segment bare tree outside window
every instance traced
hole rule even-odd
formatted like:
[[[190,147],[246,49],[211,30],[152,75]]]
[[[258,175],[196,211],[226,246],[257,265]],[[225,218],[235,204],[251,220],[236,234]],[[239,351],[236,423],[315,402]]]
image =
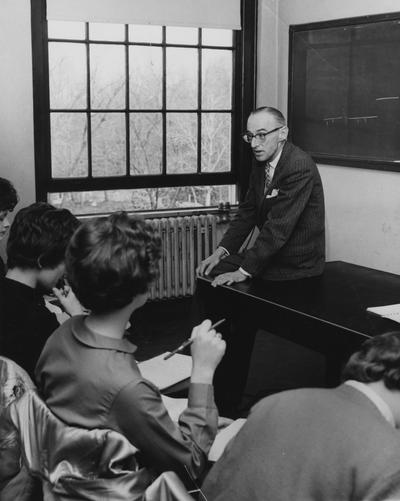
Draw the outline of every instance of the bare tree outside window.
[[[48,21],[48,37],[51,159],[51,179],[92,180],[111,178],[149,180],[148,186],[139,183],[137,189],[98,190],[70,190],[48,194],[49,201],[57,206],[70,208],[76,213],[107,212],[113,210],[151,210],[175,208],[213,206],[222,201],[236,202],[235,184],[199,184],[178,186],[173,182],[181,175],[192,175],[199,181],[206,174],[231,173],[233,106],[233,32],[228,30],[115,25]]]

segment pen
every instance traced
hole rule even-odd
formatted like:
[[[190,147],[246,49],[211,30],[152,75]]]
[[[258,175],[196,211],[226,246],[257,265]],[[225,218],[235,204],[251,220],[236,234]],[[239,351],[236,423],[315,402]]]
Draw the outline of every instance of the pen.
[[[177,353],[183,350],[188,346],[192,344],[193,340],[193,339],[190,338],[185,341],[177,348],[163,357],[165,361]],[[210,329],[208,330],[211,330],[223,323],[226,319],[224,318],[211,325]]]

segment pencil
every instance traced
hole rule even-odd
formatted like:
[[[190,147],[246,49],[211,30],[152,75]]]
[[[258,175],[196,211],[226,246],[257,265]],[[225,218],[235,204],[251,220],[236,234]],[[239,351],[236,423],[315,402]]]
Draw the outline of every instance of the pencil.
[[[185,341],[177,348],[166,355],[164,356],[164,360],[168,359],[177,353],[181,352],[183,350],[188,346],[192,344],[193,340],[193,339],[190,338]],[[210,329],[208,330],[211,330],[215,328],[221,324],[227,319],[223,318],[211,325]]]

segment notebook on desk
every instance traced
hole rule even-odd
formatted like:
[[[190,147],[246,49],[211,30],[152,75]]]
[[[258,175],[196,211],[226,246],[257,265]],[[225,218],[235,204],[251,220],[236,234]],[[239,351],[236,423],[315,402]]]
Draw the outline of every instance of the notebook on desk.
[[[192,366],[192,360],[191,356],[180,354],[176,354],[172,357],[164,361],[165,353],[162,354],[150,359],[139,363],[138,366],[143,377],[151,382],[161,390],[163,390],[172,386],[179,382],[189,378],[191,374]]]
[[[384,318],[387,318],[396,322],[400,323],[400,304],[390,304],[392,305],[388,305],[376,307],[371,307],[367,308],[367,311],[374,314],[378,315]]]

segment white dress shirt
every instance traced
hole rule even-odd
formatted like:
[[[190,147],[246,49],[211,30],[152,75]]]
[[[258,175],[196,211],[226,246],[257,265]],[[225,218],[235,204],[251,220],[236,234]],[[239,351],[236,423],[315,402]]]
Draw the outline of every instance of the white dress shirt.
[[[344,383],[360,391],[373,402],[378,409],[386,420],[394,427],[396,427],[395,420],[392,412],[388,404],[367,384],[354,380],[348,380]]]

